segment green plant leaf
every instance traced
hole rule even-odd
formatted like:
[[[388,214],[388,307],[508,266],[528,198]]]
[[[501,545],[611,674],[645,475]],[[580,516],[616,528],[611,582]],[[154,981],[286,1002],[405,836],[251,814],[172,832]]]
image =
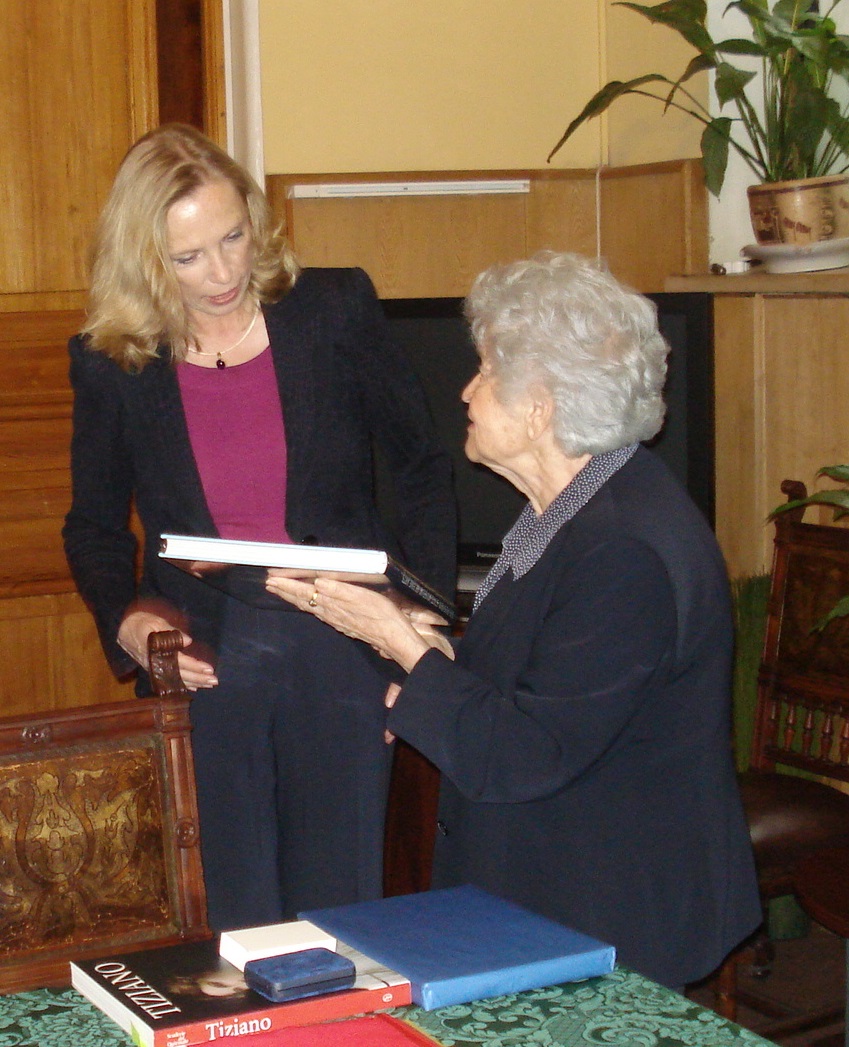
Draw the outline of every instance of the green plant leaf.
[[[818,173],[817,162],[817,153],[826,130],[828,115],[828,99],[819,91],[805,84],[796,85],[794,97],[784,122],[784,133],[787,137],[789,146],[787,150],[785,168],[778,173],[782,179],[813,177]]]
[[[739,69],[725,62],[721,62],[716,68],[715,89],[721,107],[727,103],[740,97],[744,94],[746,85],[757,75],[754,71],[747,72]]]
[[[775,0],[771,8],[768,0],[731,0],[726,9],[741,12],[749,23],[751,39],[739,35],[716,44],[706,29],[706,0],[668,0],[652,6],[621,0],[620,4],[650,21],[673,29],[696,50],[678,80],[654,73],[625,82],[613,81],[597,92],[570,125],[549,155],[549,161],[581,124],[605,111],[617,99],[630,93],[657,99],[666,110],[673,106],[703,123],[702,152],[707,188],[717,196],[723,184],[730,147],[737,151],[760,181],[769,182],[849,170],[849,104],[844,105],[832,90],[832,82],[849,85],[849,36],[838,34],[832,13],[840,0],[835,0],[824,15],[819,12],[816,0]],[[732,113],[716,119],[684,85],[696,74],[715,68],[714,86],[720,110],[729,105]],[[763,76],[759,79],[750,62],[740,69],[729,58],[757,59]],[[646,89],[651,83],[669,85],[664,95]]]
[[[835,510],[835,519],[849,513],[849,491],[841,490],[827,490],[814,493],[803,499],[792,500],[781,504],[771,511],[769,519],[772,519],[791,509],[818,504],[833,506]]]
[[[845,482],[849,482],[849,465],[842,464],[823,467],[818,471],[817,476],[826,476],[834,480]]]
[[[777,0],[772,12],[774,19],[784,21],[788,24],[797,26],[811,20],[822,21],[819,11],[817,0]]]
[[[716,44],[716,50],[721,54],[726,54],[758,57],[763,58],[766,54],[764,47],[759,43],[753,41],[740,38],[732,38]]]
[[[620,0],[616,5],[626,7],[640,14],[653,23],[665,25],[679,33],[683,38],[700,52],[711,53],[714,48],[714,43],[705,26],[707,13],[707,6],[704,0],[671,0],[652,6],[643,5],[624,0]]]
[[[705,128],[701,137],[701,145],[705,183],[708,189],[713,195],[718,197],[721,191],[727,167],[729,144],[732,122],[728,117],[720,117],[711,121]]]
[[[746,16],[749,22],[755,42],[764,43],[764,26],[770,19],[770,13],[765,0],[733,0],[725,7],[725,12],[734,9],[738,10]]]
[[[566,130],[548,156],[549,161],[581,124],[592,118],[599,116],[617,99],[626,94],[636,93],[636,89],[648,83],[657,82],[672,84],[669,79],[659,74],[648,74],[625,82],[619,81],[611,81],[602,88],[592,97],[578,116],[570,122]]]
[[[834,618],[849,616],[849,595],[840,599],[831,610],[814,625],[814,631],[822,631]]]
[[[690,62],[679,79],[673,85],[666,98],[664,105],[664,113],[668,110],[670,106],[674,104],[674,100],[682,85],[698,73],[706,71],[714,67],[713,61],[705,56],[701,55],[696,55]]]
[[[845,490],[826,490],[824,491],[816,492],[808,497],[807,501],[811,504],[820,504],[829,505],[835,508],[837,516],[843,515],[849,512],[849,491]]]
[[[834,150],[838,155],[842,154],[845,160],[849,155],[849,122],[837,103],[828,107],[827,126],[829,134],[834,144]],[[839,167],[835,159],[822,173],[828,173],[833,170],[846,171],[846,165]]]

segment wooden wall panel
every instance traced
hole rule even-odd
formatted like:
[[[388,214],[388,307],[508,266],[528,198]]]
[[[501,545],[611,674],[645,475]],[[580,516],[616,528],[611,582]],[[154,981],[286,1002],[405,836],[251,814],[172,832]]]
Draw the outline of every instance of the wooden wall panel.
[[[85,287],[85,259],[91,232],[118,163],[131,140],[156,123],[156,86],[148,71],[155,70],[153,0],[76,0],[72,3],[57,3],[53,0],[0,0],[0,66],[3,70],[3,103],[0,107],[0,200],[4,217],[4,244],[14,246],[0,253],[0,295],[74,291]]]
[[[63,554],[60,530],[70,499],[68,460],[71,425],[71,394],[68,378],[67,340],[80,326],[83,314],[75,311],[0,314],[0,597],[66,592],[73,588]]]
[[[121,700],[133,697],[132,682],[117,682],[109,670],[101,649],[90,613],[75,592],[66,595],[0,599],[0,716]]]
[[[72,400],[67,379],[67,339],[80,326],[85,297],[87,252],[96,220],[122,156],[134,140],[158,123],[156,36],[156,0],[0,0],[0,64],[3,80],[0,107],[0,202],[4,225],[4,249],[0,258],[0,711],[25,712],[127,697],[131,689],[114,681],[102,656],[91,617],[74,590],[63,554],[60,529],[70,498],[68,455]],[[223,128],[220,46],[204,72],[215,102],[210,105],[217,135]],[[201,0],[209,33],[221,35],[220,0]]]
[[[708,269],[708,248],[706,228],[706,197],[703,182],[697,197],[693,197],[693,177],[701,170],[695,161],[603,171],[601,182],[601,205],[602,253],[608,258],[613,272],[626,283],[644,292],[663,292],[665,279],[673,274],[704,272]]]
[[[306,266],[360,266],[370,273],[382,297],[456,296],[465,294],[475,274],[493,261],[514,259],[522,252],[525,240],[525,197],[509,195],[383,197],[342,199],[301,199],[289,201],[290,237],[299,258]]]
[[[531,183],[531,191],[527,201],[526,236],[523,253],[530,254],[543,249],[566,250],[586,255],[595,255],[597,246],[596,193],[595,180],[585,170],[571,177],[567,174],[549,177],[535,177]]]
[[[816,471],[820,466],[846,462],[849,448],[849,370],[846,359],[847,332],[849,328],[849,298],[815,296],[771,297],[761,299],[763,322],[759,351],[763,362],[764,387],[762,460],[765,507],[767,513],[783,499],[778,486],[784,478],[800,479],[812,488]],[[819,512],[823,522],[832,522],[831,509],[811,510],[810,520],[816,519]],[[820,481],[819,486],[831,486],[829,481]]]
[[[752,347],[755,342],[755,318],[752,299],[721,296],[714,301],[715,355],[715,386],[716,532],[732,577],[760,572],[764,556],[764,514],[757,518],[755,495],[758,484],[756,473],[756,440],[761,430],[763,383],[762,367],[756,365],[752,355]]]
[[[541,248],[596,254],[596,199],[601,199],[601,252],[616,275],[643,292],[661,291],[667,277],[705,270],[707,265],[706,195],[696,160],[602,171],[598,188],[595,171],[468,172],[310,176],[272,175],[267,180],[269,197],[304,265],[359,265],[369,271],[382,297],[464,296],[477,272],[491,264],[527,256]],[[304,182],[393,181],[423,182],[451,178],[527,178],[531,186],[528,194],[291,199],[288,187]]]
[[[90,613],[75,592],[63,551],[60,529],[70,501],[69,453],[72,399],[68,378],[67,340],[79,327],[83,318],[80,310],[0,313],[0,715],[118,700],[132,695],[132,687],[114,680],[103,656]]]
[[[803,480],[811,490],[830,482],[814,479],[820,466],[845,462],[849,445],[849,372],[845,360],[846,332],[849,328],[849,289],[839,292],[840,283],[849,288],[845,273],[750,278],[763,290],[748,294],[744,283],[735,295],[736,277],[727,278],[714,298],[716,421],[716,488],[717,532],[732,578],[768,570],[772,562],[773,530],[767,516],[784,499],[779,487],[785,478]],[[799,284],[799,294],[768,293],[771,280]],[[809,509],[808,518],[825,524],[833,521],[830,509]],[[684,290],[686,281],[669,289]]]

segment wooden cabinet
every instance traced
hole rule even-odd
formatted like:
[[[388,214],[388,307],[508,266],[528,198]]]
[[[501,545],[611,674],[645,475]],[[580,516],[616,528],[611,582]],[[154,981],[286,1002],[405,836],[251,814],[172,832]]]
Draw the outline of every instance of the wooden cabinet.
[[[767,522],[768,512],[783,500],[779,485],[784,478],[800,479],[812,489],[816,472],[821,466],[849,461],[849,271],[790,275],[752,274],[703,278],[671,278],[665,283],[668,291],[709,291],[714,297],[716,464],[716,529],[732,578],[768,570],[772,557],[772,528]],[[821,509],[823,523],[832,521],[830,512]]]

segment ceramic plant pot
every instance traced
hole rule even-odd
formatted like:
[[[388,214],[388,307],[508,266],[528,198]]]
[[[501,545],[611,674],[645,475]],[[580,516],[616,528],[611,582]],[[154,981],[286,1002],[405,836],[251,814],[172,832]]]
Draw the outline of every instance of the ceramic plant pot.
[[[757,243],[761,245],[807,245],[829,240],[849,238],[849,173],[808,179],[764,184],[748,187],[748,194],[752,224]]]

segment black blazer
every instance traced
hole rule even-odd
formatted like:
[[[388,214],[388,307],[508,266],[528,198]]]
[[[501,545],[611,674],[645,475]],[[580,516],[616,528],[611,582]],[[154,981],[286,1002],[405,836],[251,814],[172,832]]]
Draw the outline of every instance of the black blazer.
[[[412,671],[388,719],[388,728],[417,747],[444,772],[433,878],[436,886],[473,882],[616,945],[620,962],[667,985],[679,986],[707,975],[761,920],[750,844],[737,789],[730,744],[730,677],[732,630],[725,568],[712,533],[681,487],[659,460],[642,447],[557,534],[535,566],[522,579],[502,578],[472,617],[454,663],[432,651]]]
[[[280,393],[287,443],[287,529],[293,540],[323,544],[388,548],[439,590],[452,595],[455,583],[456,529],[450,459],[438,444],[421,388],[390,334],[367,274],[357,269],[306,269],[284,300],[263,309]],[[215,645],[222,598],[215,590],[156,557],[161,532],[216,535],[191,449],[175,371],[165,350],[138,374],[128,374],[77,336],[70,342],[71,380],[75,392],[72,449],[73,500],[63,532],[67,557],[80,592],[93,610],[108,659],[119,676],[136,666],[115,642],[121,618],[137,594],[133,564],[136,543],[126,524],[133,497],[146,536],[140,595],[165,598],[190,616],[197,637]],[[372,440],[381,446],[393,481],[397,537],[389,535],[374,506],[372,490]]]

